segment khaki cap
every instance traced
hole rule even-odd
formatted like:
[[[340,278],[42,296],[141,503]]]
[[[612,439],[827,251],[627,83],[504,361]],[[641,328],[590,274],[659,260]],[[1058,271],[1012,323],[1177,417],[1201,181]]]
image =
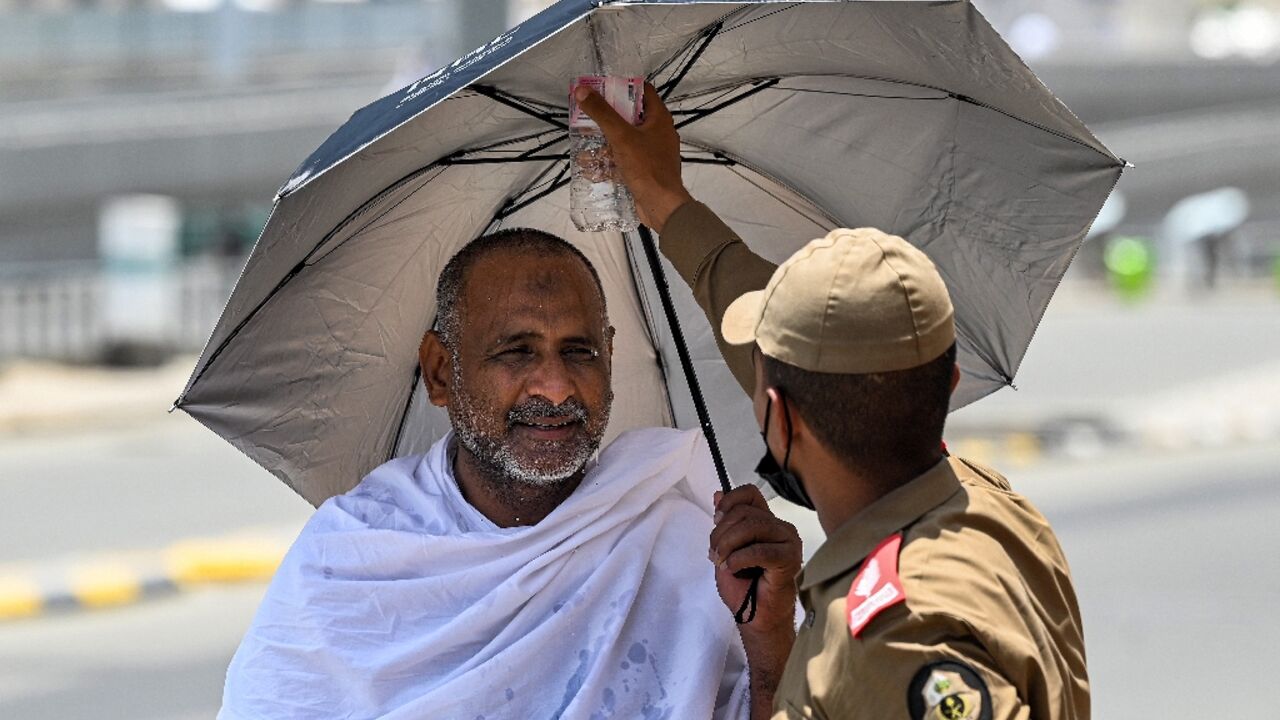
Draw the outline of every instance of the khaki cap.
[[[809,371],[846,374],[889,372],[920,366],[940,356],[955,340],[953,309],[945,284],[928,256],[901,238],[870,228],[833,230],[823,238],[813,240],[777,268],[764,290],[746,293],[730,304],[720,326],[725,341],[736,346],[756,342],[765,355]]]

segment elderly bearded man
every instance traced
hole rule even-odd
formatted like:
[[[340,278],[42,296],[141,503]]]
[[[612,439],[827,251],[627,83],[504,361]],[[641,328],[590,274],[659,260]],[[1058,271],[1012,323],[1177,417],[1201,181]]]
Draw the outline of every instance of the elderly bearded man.
[[[419,351],[430,402],[447,408],[454,429],[422,456],[397,459],[373,471],[358,487],[321,505],[285,559],[228,671],[221,718],[696,718],[745,716],[747,709],[745,655],[732,620],[724,613],[709,564],[695,553],[712,529],[711,500],[717,481],[700,433],[655,428],[624,433],[592,462],[609,418],[612,336],[596,271],[582,254],[561,239],[533,230],[506,230],[470,243],[451,260],[439,278],[437,331],[427,333]]]

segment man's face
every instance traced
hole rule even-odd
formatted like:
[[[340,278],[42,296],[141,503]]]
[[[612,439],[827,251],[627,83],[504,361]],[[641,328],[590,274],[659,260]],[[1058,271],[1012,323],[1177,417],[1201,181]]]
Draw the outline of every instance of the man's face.
[[[575,475],[598,448],[607,425],[612,397],[610,383],[611,333],[595,283],[581,261],[571,256],[546,256],[498,250],[478,259],[467,274],[457,347],[453,349],[447,395],[448,412],[460,443],[480,461],[509,479],[542,486],[561,482]]]

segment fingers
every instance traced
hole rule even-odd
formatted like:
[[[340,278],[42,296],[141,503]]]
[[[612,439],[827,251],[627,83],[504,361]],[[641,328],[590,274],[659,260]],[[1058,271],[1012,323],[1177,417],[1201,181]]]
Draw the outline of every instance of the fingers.
[[[794,535],[798,536],[794,527],[772,515],[768,510],[744,504],[733,507],[724,512],[710,534],[710,549],[722,559],[731,553],[753,542],[784,542]]]
[[[575,97],[580,108],[593,120],[597,123],[608,140],[612,143],[615,137],[633,130],[632,126],[615,111],[601,95],[587,87],[579,86],[575,91]]]
[[[727,494],[717,491],[714,498],[717,515],[728,513],[731,509],[739,505],[746,505],[758,508],[771,514],[768,504],[759,488],[751,484],[746,484],[733,489]]]
[[[788,579],[794,577],[799,569],[798,564],[793,561],[794,551],[789,543],[754,543],[734,552],[722,560],[718,566],[732,575],[746,568],[762,568],[767,572],[782,572]]]
[[[735,571],[747,567],[761,567],[767,570],[782,571],[790,577],[798,572],[801,558],[801,545],[798,533],[792,525],[775,517],[769,510],[749,503],[740,503],[724,511],[710,536],[710,557],[719,567]]]
[[[645,128],[665,124],[674,124],[673,117],[655,87],[650,83],[646,82],[644,92],[644,103],[643,107],[644,113],[643,121],[640,123],[640,127]]]

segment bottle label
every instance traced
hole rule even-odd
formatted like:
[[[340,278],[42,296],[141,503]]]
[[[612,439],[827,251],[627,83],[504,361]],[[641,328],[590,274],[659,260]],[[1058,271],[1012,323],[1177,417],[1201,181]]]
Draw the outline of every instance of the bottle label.
[[[633,125],[638,123],[642,114],[644,86],[644,77],[592,76],[581,76],[571,81],[569,93],[569,128],[574,129],[598,129],[598,125],[584,112],[578,107],[574,94],[577,87],[586,86],[597,92],[626,120]]]

